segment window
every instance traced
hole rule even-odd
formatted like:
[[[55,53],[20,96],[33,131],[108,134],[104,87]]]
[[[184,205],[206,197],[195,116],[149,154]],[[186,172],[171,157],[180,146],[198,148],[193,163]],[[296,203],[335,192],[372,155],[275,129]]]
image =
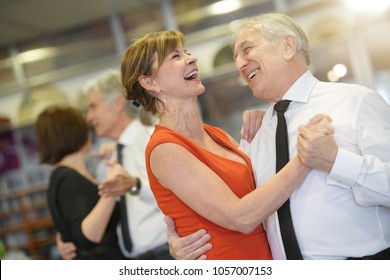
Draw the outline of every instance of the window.
[[[390,105],[390,58],[389,54],[390,44],[390,38],[388,35],[388,31],[390,28],[390,22],[384,22],[364,33],[362,37],[366,45],[366,48],[371,59],[374,76],[374,84],[375,90],[379,92]]]
[[[4,48],[0,48],[0,84],[6,84],[10,83],[15,82],[15,78],[13,74],[12,69],[11,57],[9,56],[8,49]]]
[[[136,10],[132,10],[122,14],[122,23],[127,40],[130,41],[135,38],[145,34],[149,32],[159,31],[165,29],[164,22],[159,3],[151,3]]]

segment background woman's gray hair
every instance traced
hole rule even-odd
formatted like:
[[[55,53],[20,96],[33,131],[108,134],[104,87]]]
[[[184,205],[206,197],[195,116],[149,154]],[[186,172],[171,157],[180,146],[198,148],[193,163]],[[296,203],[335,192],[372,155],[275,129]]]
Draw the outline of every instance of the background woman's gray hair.
[[[296,23],[288,16],[284,14],[278,13],[269,13],[257,16],[234,21],[230,24],[229,28],[231,32],[230,41],[234,45],[238,35],[244,28],[250,27],[257,28],[268,41],[272,43],[276,43],[279,39],[285,36],[290,35],[295,37],[297,41],[297,52],[305,57],[307,65],[310,65],[309,45],[308,40],[304,32],[300,26]]]

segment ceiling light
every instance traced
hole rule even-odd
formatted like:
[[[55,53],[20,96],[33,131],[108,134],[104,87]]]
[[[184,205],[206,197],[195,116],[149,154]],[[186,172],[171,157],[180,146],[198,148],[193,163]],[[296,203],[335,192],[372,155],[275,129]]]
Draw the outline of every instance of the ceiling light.
[[[376,0],[364,1],[348,0],[344,0],[344,2],[347,7],[347,8],[356,13],[361,14],[371,14],[376,15],[382,13],[384,13],[389,7],[390,9],[390,1],[386,0]]]
[[[334,74],[338,77],[340,78],[345,76],[347,72],[347,67],[343,64],[336,64],[335,66],[334,64],[333,70]]]
[[[42,60],[54,57],[59,54],[58,53],[58,49],[54,47],[45,47],[47,48],[43,48],[26,51],[19,54],[18,53],[17,60],[18,58],[18,63],[22,64],[26,63],[30,63],[35,61]]]
[[[238,0],[223,0],[213,4],[208,7],[208,10],[210,13],[215,15],[228,13],[239,9],[240,7],[241,9],[241,2]]]
[[[339,79],[339,77],[335,75],[334,71],[332,70],[331,70],[327,73],[327,77],[330,82],[337,82]]]

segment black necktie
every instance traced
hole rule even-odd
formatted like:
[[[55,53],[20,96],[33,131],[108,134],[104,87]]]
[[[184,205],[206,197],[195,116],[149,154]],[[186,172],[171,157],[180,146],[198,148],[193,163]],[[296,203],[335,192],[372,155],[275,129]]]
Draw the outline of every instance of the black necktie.
[[[286,121],[284,115],[291,101],[289,100],[283,100],[275,103],[274,109],[277,113],[277,117],[278,121],[276,131],[276,136],[275,140],[276,146],[276,172],[278,172],[286,165],[289,160],[288,135]],[[301,260],[302,256],[299,247],[295,234],[294,227],[292,221],[290,209],[289,200],[287,200],[277,211],[278,215],[281,234],[284,246],[287,259],[296,260]]]
[[[132,251],[132,243],[130,235],[130,229],[128,223],[126,200],[125,195],[120,196],[120,212],[121,224],[122,234],[124,245],[126,249],[129,253]],[[117,145],[117,159],[120,164],[124,163],[123,162],[123,154],[122,152],[124,145],[119,143]]]

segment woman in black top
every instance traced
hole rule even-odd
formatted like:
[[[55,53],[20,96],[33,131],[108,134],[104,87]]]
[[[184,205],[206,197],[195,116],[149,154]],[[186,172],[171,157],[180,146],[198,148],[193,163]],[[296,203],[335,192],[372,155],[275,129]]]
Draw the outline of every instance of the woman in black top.
[[[90,149],[91,143],[87,121],[81,111],[70,107],[63,107],[53,106],[43,111],[38,117],[35,127],[41,162],[53,164],[54,168],[50,177],[48,191],[48,204],[55,225],[61,234],[63,241],[71,241],[77,246],[77,259],[123,259],[117,240],[116,229],[119,218],[119,209],[114,197],[100,197],[95,179],[87,169],[85,162],[86,156]]]

